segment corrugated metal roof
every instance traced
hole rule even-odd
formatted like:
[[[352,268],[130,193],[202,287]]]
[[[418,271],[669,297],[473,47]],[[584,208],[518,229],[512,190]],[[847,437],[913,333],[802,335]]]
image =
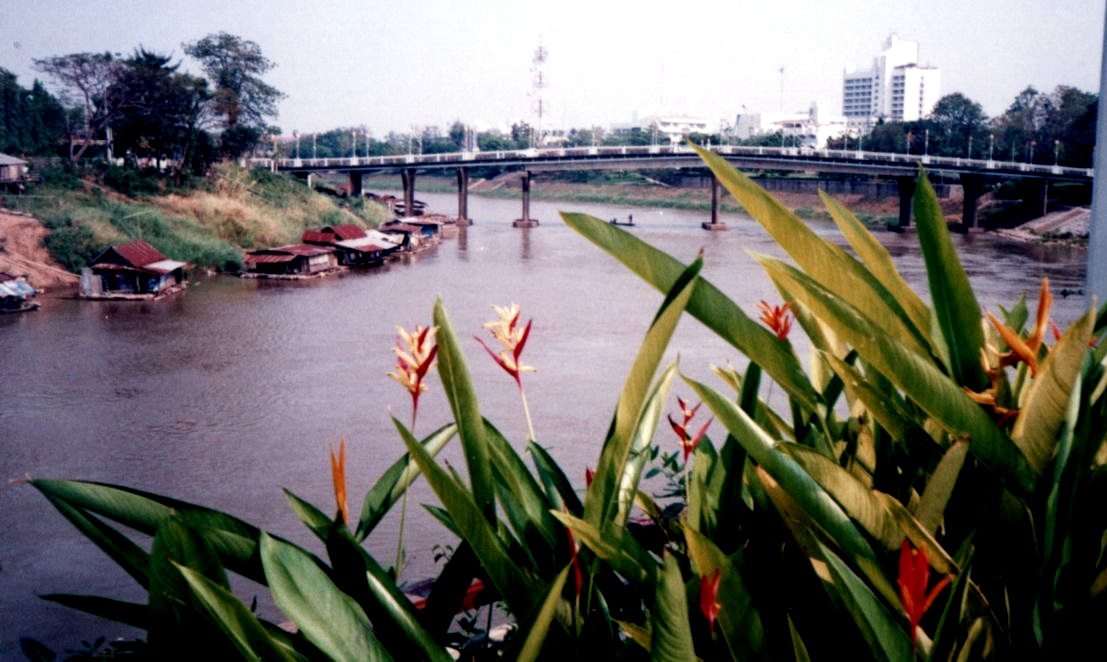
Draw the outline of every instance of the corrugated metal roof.
[[[266,249],[261,249],[249,252],[249,255],[263,255],[286,254],[310,257],[332,253],[333,249],[324,246],[301,244],[289,245]]]
[[[180,268],[185,268],[189,265],[183,262],[165,259],[160,261],[147,264],[142,267],[145,269],[160,273],[169,273]]]
[[[321,230],[324,232],[330,231],[334,234],[341,240],[350,240],[365,237],[366,235],[365,230],[361,227],[355,224],[342,224],[340,225],[326,226]]]
[[[245,257],[245,261],[252,264],[271,263],[286,263],[295,260],[297,256],[289,254],[250,254]]]
[[[0,165],[25,165],[28,163],[25,161],[9,155],[0,153]]]
[[[117,253],[134,267],[144,267],[150,264],[166,260],[166,257],[146,241],[140,239],[124,244],[110,247]]]
[[[301,241],[308,243],[312,242],[325,243],[329,243],[333,241],[335,237],[332,234],[320,231],[305,230],[301,237]]]
[[[372,251],[381,251],[385,248],[375,244],[373,240],[368,237],[361,238],[345,241],[334,242],[336,246],[365,252]]]

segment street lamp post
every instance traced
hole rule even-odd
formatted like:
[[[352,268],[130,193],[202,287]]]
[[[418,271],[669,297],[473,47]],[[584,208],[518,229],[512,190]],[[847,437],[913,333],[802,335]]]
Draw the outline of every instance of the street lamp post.
[[[988,160],[991,161],[993,160],[994,145],[995,139],[994,134],[989,134],[989,149]]]
[[[929,132],[929,128],[926,128],[924,134],[924,156],[928,156]]]
[[[1060,140],[1054,140],[1054,150],[1055,160],[1054,165],[1056,168],[1059,164],[1059,152],[1061,143]]]
[[[1034,149],[1036,145],[1036,141],[1032,140],[1028,142],[1027,147],[1026,163],[1031,163],[1032,161]]]
[[[365,134],[366,148],[366,153],[365,155],[367,159],[370,157],[371,153],[370,154],[371,144],[371,132],[367,130]]]
[[[300,143],[298,131],[293,130],[293,134],[295,141],[295,156],[294,158],[298,160],[300,157]]]
[[[317,134],[313,132],[312,137],[312,157],[314,161],[317,157]]]
[[[356,159],[357,153],[357,131],[355,130],[351,132],[352,134],[352,148],[351,157]]]
[[[965,158],[972,159],[972,151],[973,137],[974,136],[970,135],[968,140],[967,157]]]

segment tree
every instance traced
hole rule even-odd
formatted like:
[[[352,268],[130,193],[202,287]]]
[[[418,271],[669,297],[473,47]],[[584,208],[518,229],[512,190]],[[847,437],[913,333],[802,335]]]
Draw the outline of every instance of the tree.
[[[962,157],[968,155],[973,140],[979,149],[987,135],[985,129],[987,117],[984,113],[981,105],[958,92],[944,96],[937,102],[930,116],[936,127],[938,135],[931,134],[931,154]]]
[[[80,147],[75,153],[70,142],[70,160],[77,161],[94,142],[97,136],[110,128],[112,120],[117,116],[120,100],[115,94],[113,86],[119,71],[120,63],[112,53],[79,53],[34,60],[34,67],[54,80],[59,89],[59,95],[64,102],[81,110],[84,128]]]
[[[53,155],[65,134],[68,119],[66,111],[59,101],[47,91],[40,81],[36,80],[29,91],[18,84],[16,75],[0,67],[0,152],[24,155]]]
[[[261,77],[276,65],[264,57],[258,44],[223,31],[183,45],[185,53],[199,61],[211,84],[212,89],[211,112],[218,118],[223,130],[222,142],[227,156],[235,158],[254,146],[266,129],[266,118],[277,116],[277,101],[284,97],[283,93],[263,81]]]

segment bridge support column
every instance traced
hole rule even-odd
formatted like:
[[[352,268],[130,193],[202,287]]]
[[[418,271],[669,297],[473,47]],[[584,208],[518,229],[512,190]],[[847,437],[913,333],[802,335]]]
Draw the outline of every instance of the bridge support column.
[[[458,168],[457,173],[458,208],[457,217],[457,226],[467,226],[471,224],[467,210],[467,204],[469,181],[469,174],[466,168]]]
[[[720,185],[718,179],[712,174],[710,183],[711,195],[711,218],[709,222],[705,222],[700,225],[705,229],[715,231],[728,230],[727,224],[721,221],[720,215],[721,197]]]
[[[348,173],[349,175],[349,188],[351,197],[361,197],[363,194],[363,176],[361,172],[356,172],[352,171]]]
[[[403,188],[404,208],[403,212],[405,217],[413,217],[416,215],[415,210],[415,184],[416,174],[414,169],[405,169],[401,171],[402,184]]]
[[[897,186],[899,198],[899,212],[898,223],[894,225],[889,224],[888,229],[892,231],[902,232],[910,227],[912,216],[912,203],[913,197],[917,184],[915,175],[907,177],[896,177]]]
[[[971,231],[977,227],[977,201],[984,191],[984,182],[979,176],[966,174],[961,174],[960,179],[963,191],[962,218],[961,228],[965,231]]]
[[[1048,211],[1048,188],[1049,184],[1048,180],[1029,180],[1024,183],[1024,187],[1029,191],[1025,198],[1024,203],[1027,209],[1029,219],[1033,219],[1045,215]]]
[[[521,179],[522,199],[522,217],[513,222],[514,227],[530,228],[539,226],[538,220],[530,217],[530,187],[531,173],[525,170]]]

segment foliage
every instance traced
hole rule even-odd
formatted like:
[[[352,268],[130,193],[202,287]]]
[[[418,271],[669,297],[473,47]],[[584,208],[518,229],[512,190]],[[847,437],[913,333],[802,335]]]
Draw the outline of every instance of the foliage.
[[[0,67],[0,152],[25,156],[53,156],[64,138],[68,118],[65,109],[45,88],[37,79],[29,90],[19,86],[15,75]]]
[[[35,68],[54,80],[59,89],[63,102],[80,110],[83,127],[80,146],[75,152],[70,147],[70,159],[75,162],[91,147],[95,139],[108,127],[118,114],[121,99],[113,86],[122,65],[113,53],[90,53],[84,52],[34,60]]]
[[[1091,310],[1048,344],[1050,295],[1044,285],[1033,321],[1025,300],[992,316],[986,327],[929,184],[921,178],[914,209],[928,276],[930,306],[907,287],[884,248],[836,201],[825,201],[852,252],[820,236],[718,156],[700,151],[709,168],[791,259],[757,256],[787,304],[762,306],[764,326],[701,275],[701,258],[686,265],[599,218],[564,213],[565,222],[664,294],[631,366],[582,496],[537,440],[525,445],[533,469],[481,411],[458,334],[440,301],[433,310],[439,376],[454,420],[420,440],[401,421],[392,420],[408,452],[385,471],[365,496],[358,522],[345,523],[344,461],[333,464],[339,515],[333,516],[287,492],[288,503],[326,549],[325,559],[222,512],[129,488],[76,481],[30,480],[66,518],[150,592],[146,605],[90,596],[47,595],[52,600],[147,629],[155,654],[186,632],[192,647],[276,659],[444,658],[454,616],[473,586],[483,587],[476,601],[502,600],[519,629],[501,650],[465,650],[472,658],[755,659],[1065,659],[1096,648],[1104,606],[1104,446],[1107,436],[1107,313]],[[687,313],[749,358],[743,369],[715,369],[728,392],[683,377],[715,420],[716,438],[692,422],[696,409],[680,402],[683,461],[664,460],[680,501],[662,504],[639,488],[678,368],[661,363],[674,330]],[[430,510],[460,540],[421,610],[399,591],[394,577],[360,545],[421,472],[441,503]],[[297,631],[287,632],[260,618],[229,591],[228,571],[265,585]],[[463,447],[467,475],[433,458],[454,436]],[[791,337],[802,329],[812,350],[806,372]],[[769,380],[785,394],[783,406],[766,401]],[[518,311],[507,307],[499,320],[517,331]],[[154,537],[149,550],[124,530]]]

